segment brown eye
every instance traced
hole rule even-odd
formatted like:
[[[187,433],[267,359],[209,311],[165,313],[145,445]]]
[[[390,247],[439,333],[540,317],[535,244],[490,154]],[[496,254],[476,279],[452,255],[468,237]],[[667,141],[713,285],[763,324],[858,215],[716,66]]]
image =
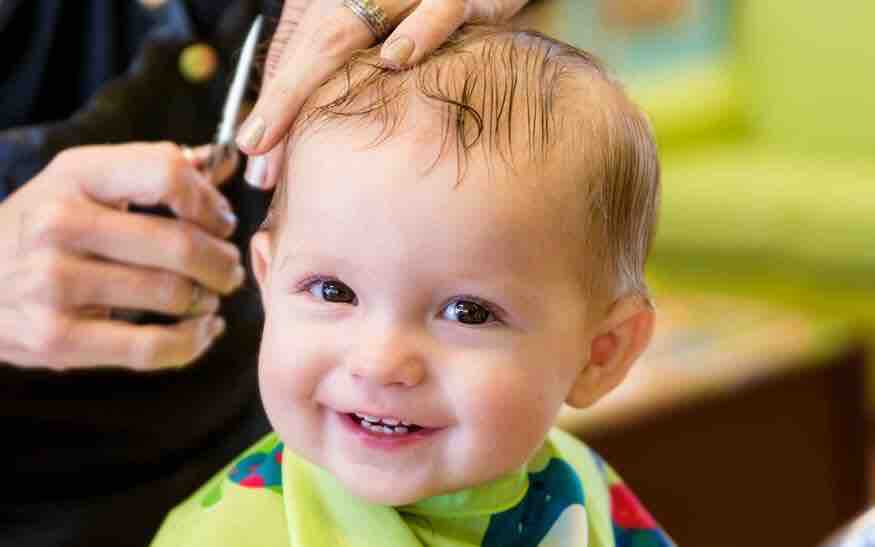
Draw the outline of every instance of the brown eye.
[[[444,309],[442,317],[449,320],[456,321],[465,324],[478,325],[487,323],[495,320],[494,314],[485,306],[470,300],[456,300],[448,304]]]
[[[336,280],[320,280],[312,283],[309,288],[311,294],[328,302],[354,304],[356,300],[356,294],[345,284]]]

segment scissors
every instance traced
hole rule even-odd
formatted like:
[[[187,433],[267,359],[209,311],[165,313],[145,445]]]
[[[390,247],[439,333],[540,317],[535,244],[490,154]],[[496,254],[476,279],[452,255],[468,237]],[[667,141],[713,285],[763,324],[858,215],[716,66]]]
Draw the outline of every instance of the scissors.
[[[231,86],[223,107],[222,115],[212,147],[206,163],[206,172],[213,181],[221,164],[232,155],[235,148],[234,139],[238,126],[238,118],[255,52],[262,25],[262,16],[258,15],[254,20],[249,30],[236,66]]]
[[[210,149],[209,155],[201,168],[212,180],[216,180],[218,170],[222,163],[232,155],[235,149],[234,138],[237,128],[238,117],[262,24],[262,16],[258,15],[254,21],[246,37],[235,71],[231,86],[224,105],[222,115],[213,144]],[[168,316],[136,310],[118,309],[110,309],[110,317],[134,323],[149,322],[168,323],[175,319]],[[182,147],[183,153],[191,160],[193,153],[189,147]],[[195,284],[196,290],[201,290],[200,285]]]

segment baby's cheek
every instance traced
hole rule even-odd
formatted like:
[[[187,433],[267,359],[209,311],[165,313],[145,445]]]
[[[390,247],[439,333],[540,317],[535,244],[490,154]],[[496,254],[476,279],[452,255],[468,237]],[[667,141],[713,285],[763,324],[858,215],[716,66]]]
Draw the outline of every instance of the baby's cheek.
[[[488,443],[495,453],[495,457],[519,460],[515,465],[521,463],[540,445],[543,436],[552,424],[555,411],[559,405],[545,390],[538,375],[525,370],[509,366],[499,367],[478,375],[470,385],[467,396],[467,416],[480,438],[476,442]]]
[[[278,329],[276,325],[266,325],[262,342],[259,359],[261,389],[266,396],[269,392],[274,393],[287,400],[303,400],[310,399],[320,379],[332,365],[332,358],[330,348],[325,347],[324,342],[328,338],[318,333],[312,332],[312,327],[303,322],[297,323],[288,322]]]

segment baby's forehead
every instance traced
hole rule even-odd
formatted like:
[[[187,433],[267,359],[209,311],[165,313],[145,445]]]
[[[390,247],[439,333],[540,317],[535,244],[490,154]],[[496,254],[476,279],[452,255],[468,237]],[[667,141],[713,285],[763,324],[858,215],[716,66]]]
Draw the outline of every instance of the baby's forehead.
[[[382,219],[427,239],[431,230],[453,235],[459,242],[492,239],[509,249],[543,245],[539,239],[567,237],[561,230],[566,229],[573,213],[569,206],[574,199],[563,179],[537,169],[512,169],[507,164],[487,158],[487,151],[474,151],[463,164],[455,155],[445,154],[435,161],[435,155],[441,145],[439,137],[427,132],[399,133],[375,145],[369,144],[376,131],[337,127],[326,128],[303,138],[295,147],[288,165],[289,194],[287,215],[290,222],[323,224],[356,211],[357,229],[364,231]],[[425,224],[422,232],[412,228],[410,224]]]
[[[484,222],[510,222],[518,224],[523,220],[547,223],[568,214],[569,207],[585,198],[585,185],[579,176],[568,172],[576,168],[577,160],[556,156],[545,162],[521,154],[512,161],[486,146],[474,146],[464,155],[453,150],[433,122],[440,116],[427,106],[419,105],[408,109],[409,115],[402,120],[390,135],[386,136],[379,124],[356,120],[327,123],[317,130],[301,134],[290,150],[286,176],[292,187],[302,180],[329,182],[329,178],[367,186],[376,194],[393,190],[388,183],[399,185],[409,193],[424,187],[434,194],[458,195],[457,203],[476,203],[483,215],[476,220]],[[432,204],[436,207],[444,202],[436,198]]]

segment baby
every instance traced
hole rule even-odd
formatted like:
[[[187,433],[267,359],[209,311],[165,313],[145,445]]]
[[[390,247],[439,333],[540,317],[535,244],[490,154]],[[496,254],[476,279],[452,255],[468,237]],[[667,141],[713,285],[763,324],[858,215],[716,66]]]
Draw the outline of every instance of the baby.
[[[578,440],[552,427],[563,403],[586,408],[617,386],[650,341],[654,319],[642,273],[654,229],[659,189],[659,165],[649,124],[589,54],[539,34],[489,27],[467,27],[418,67],[399,72],[380,68],[376,51],[363,52],[310,100],[289,137],[286,165],[264,226],[252,239],[252,266],[264,301],[265,325],[259,359],[261,395],[276,433],[267,437],[169,514],[153,546],[591,546],[665,546],[673,544],[608,466]]]

